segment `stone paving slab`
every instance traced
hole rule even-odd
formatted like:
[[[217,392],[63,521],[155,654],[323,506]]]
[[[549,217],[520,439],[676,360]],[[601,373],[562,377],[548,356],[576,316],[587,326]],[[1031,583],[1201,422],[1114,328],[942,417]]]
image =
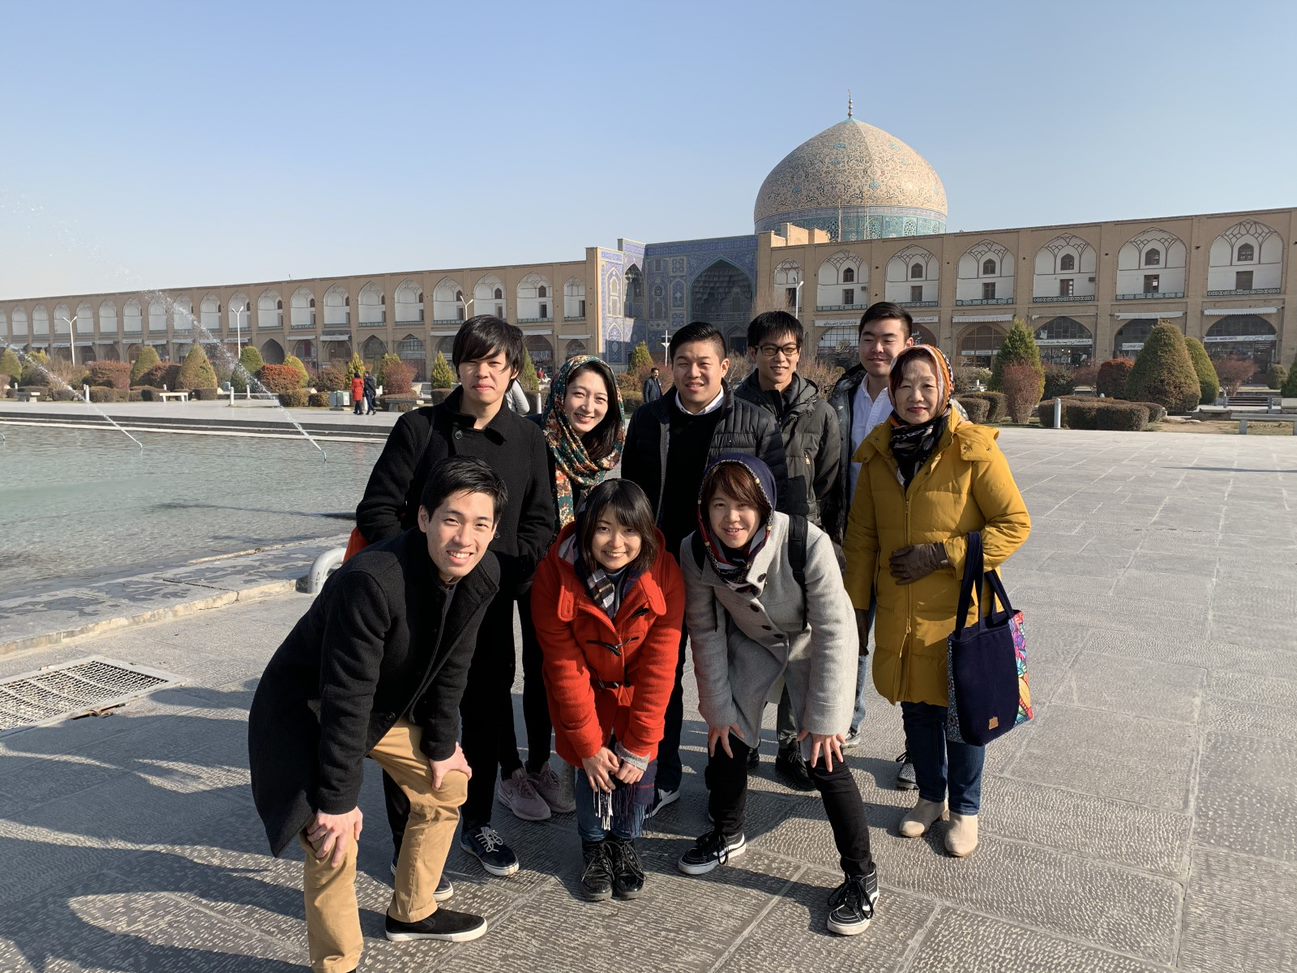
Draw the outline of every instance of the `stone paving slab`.
[[[1037,720],[994,744],[988,752],[981,848],[968,862],[944,856],[939,839],[901,840],[894,828],[915,795],[890,789],[902,737],[898,710],[872,697],[862,744],[849,759],[867,809],[883,893],[876,922],[866,935],[845,941],[824,933],[825,895],[837,880],[836,857],[819,797],[791,792],[773,776],[769,743],[750,788],[749,853],[701,881],[678,875],[673,861],[705,827],[704,734],[688,679],[682,800],[651,821],[643,843],[650,884],[638,902],[589,905],[574,896],[580,849],[570,814],[540,824],[517,821],[498,807],[494,823],[523,857],[519,875],[496,880],[456,849],[447,861],[459,908],[480,910],[493,923],[490,935],[468,946],[390,944],[381,938],[390,857],[377,772],[366,777],[358,891],[367,943],[364,970],[676,970],[1103,971],[1297,971],[1297,833],[1292,826],[1297,647],[1292,625],[1297,576],[1297,444],[1282,438],[1058,433],[1005,429],[1000,437],[1034,517],[1036,533],[1004,573],[1015,604],[1027,613]],[[285,585],[277,594],[25,649],[14,647],[15,608],[0,602],[0,677],[94,653],[178,673],[186,683],[131,702],[106,718],[77,720],[0,736],[0,970],[281,972],[301,968],[306,954],[298,858],[270,859],[247,789],[245,718],[256,679],[276,646],[310,602],[287,583],[310,563],[306,548],[265,566]],[[67,591],[21,607],[33,630],[100,621],[131,610],[136,595],[177,586],[226,596],[267,578],[230,561],[126,584],[98,602]],[[609,947],[622,933],[633,948]]]

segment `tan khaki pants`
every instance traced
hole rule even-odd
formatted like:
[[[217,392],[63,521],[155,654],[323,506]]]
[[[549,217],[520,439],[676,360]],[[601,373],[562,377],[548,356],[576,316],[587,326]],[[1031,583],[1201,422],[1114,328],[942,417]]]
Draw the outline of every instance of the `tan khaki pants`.
[[[419,922],[437,909],[434,897],[455,832],[461,806],[466,799],[468,777],[459,771],[448,774],[440,790],[433,790],[428,761],[419,748],[421,730],[403,721],[392,728],[368,754],[387,772],[409,798],[411,808],[397,864],[395,887],[388,914],[401,922]],[[328,859],[318,862],[304,834],[298,837],[305,850],[304,890],[311,968],[318,973],[349,973],[359,965],[363,944],[355,887],[357,848],[353,841],[342,865],[333,869]]]

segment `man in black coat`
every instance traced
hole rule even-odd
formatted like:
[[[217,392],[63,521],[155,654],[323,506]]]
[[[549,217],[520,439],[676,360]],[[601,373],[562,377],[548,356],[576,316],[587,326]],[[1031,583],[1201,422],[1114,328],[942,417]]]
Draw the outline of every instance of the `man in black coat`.
[[[513,623],[515,599],[528,596],[531,580],[552,539],[555,517],[546,443],[540,427],[505,407],[505,396],[523,361],[523,333],[508,323],[492,316],[475,316],[462,325],[452,348],[452,360],[461,384],[441,404],[405,413],[396,423],[373,470],[357,512],[357,528],[370,544],[410,527],[429,468],[446,456],[473,456],[484,460],[504,480],[509,492],[491,548],[500,563],[501,589],[478,634],[478,646],[462,701],[463,749],[475,772],[462,813],[461,846],[495,876],[509,876],[519,869],[518,857],[490,825],[499,773],[502,801],[527,800],[542,804],[518,756],[511,691],[516,665]],[[385,776],[384,783],[394,841],[399,846],[405,811],[403,794]]]
[[[642,395],[644,403],[649,403],[659,400],[662,396],[662,390],[659,369],[655,366],[651,368],[649,376],[645,379],[642,389]]]
[[[249,753],[253,795],[274,855],[281,855],[296,836],[306,851],[304,884],[310,961],[316,973],[346,973],[357,968],[363,946],[354,883],[363,816],[358,804],[365,755],[374,758],[399,785],[411,807],[385,924],[387,939],[468,941],[486,932],[483,918],[437,907],[453,890],[438,887],[472,772],[458,744],[458,711],[481,623],[499,589],[499,567],[489,547],[508,493],[502,480],[480,459],[446,459],[431,470],[417,512],[417,527],[364,550],[328,579],[314,603],[274,654],[259,683],[249,714]]]
[[[762,459],[774,474],[778,495],[777,508],[786,513],[806,513],[805,501],[791,498],[787,480],[783,442],[774,418],[759,408],[734,396],[724,380],[730,366],[724,334],[706,322],[692,322],[671,335],[668,351],[674,387],[671,393],[636,410],[628,426],[621,475],[643,487],[655,511],[669,551],[678,556],[682,540],[697,528],[697,502],[704,471],[710,461],[725,453],[743,453]],[[682,772],[679,745],[683,716],[683,664],[687,632],[682,635],[674,689],[667,709],[664,737],[659,747],[655,799],[648,812],[649,816],[678,799]]]

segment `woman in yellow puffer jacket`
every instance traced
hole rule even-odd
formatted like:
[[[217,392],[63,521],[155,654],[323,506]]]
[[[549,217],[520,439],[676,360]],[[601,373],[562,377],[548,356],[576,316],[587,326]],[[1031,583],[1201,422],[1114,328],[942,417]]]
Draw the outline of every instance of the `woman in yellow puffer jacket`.
[[[919,792],[918,804],[901,820],[900,833],[907,837],[919,837],[946,814],[948,794],[951,823],[944,840],[950,854],[964,858],[976,848],[984,748],[945,739],[948,698],[947,638],[953,631],[969,533],[981,531],[987,570],[998,567],[1023,545],[1030,531],[1030,518],[1005,456],[996,443],[998,432],[966,420],[949,406],[953,385],[949,364],[939,350],[922,344],[902,351],[892,366],[890,385],[894,415],[865,439],[853,459],[863,464],[845,538],[846,586],[862,623],[876,597],[874,677],[875,688],[892,703],[901,703],[908,755],[914,764]]]

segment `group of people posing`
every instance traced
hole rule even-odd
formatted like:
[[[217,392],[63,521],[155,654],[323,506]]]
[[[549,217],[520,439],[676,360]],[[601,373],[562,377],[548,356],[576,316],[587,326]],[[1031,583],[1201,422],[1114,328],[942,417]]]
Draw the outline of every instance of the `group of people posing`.
[[[861,741],[873,629],[873,682],[880,695],[901,706],[905,743],[898,786],[918,786],[917,803],[900,821],[900,834],[918,838],[947,817],[945,849],[961,858],[976,849],[983,749],[946,739],[946,639],[954,627],[967,536],[980,531],[988,570],[1004,562],[1028,538],[1030,519],[993,430],[970,423],[952,400],[952,373],[941,351],[912,342],[910,314],[896,304],[878,303],[866,310],[859,327],[859,360],[825,397],[797,372],[805,335],[799,320],[784,312],[762,313],[748,327],[752,374],[732,388],[724,334],[702,321],[678,329],[669,341],[669,389],[650,375],[644,403],[626,423],[615,375],[601,359],[578,355],[556,370],[543,414],[523,418],[504,405],[524,355],[520,331],[494,316],[470,318],[455,337],[452,360],[461,384],[440,404],[406,413],[395,424],[358,507],[353,556],[337,571],[269,662],[249,714],[253,793],[275,855],[297,840],[305,850],[306,911],[312,968],[329,973],[355,970],[363,944],[354,891],[363,757],[382,766],[396,887],[385,918],[388,939],[470,940],[486,932],[486,919],[439,906],[455,892],[443,869],[454,838],[491,876],[516,873],[519,858],[492,824],[494,801],[528,821],[574,811],[581,848],[578,894],[592,901],[638,897],[647,880],[636,845],[646,821],[678,800],[682,784],[683,675],[689,646],[707,738],[708,828],[677,861],[682,873],[704,875],[743,853],[747,774],[757,764],[766,704],[777,703],[777,771],[789,785],[821,793],[844,877],[828,897],[827,928],[843,936],[864,931],[880,894],[864,807],[844,752]],[[520,757],[513,711],[515,606],[521,622],[526,761]]]

